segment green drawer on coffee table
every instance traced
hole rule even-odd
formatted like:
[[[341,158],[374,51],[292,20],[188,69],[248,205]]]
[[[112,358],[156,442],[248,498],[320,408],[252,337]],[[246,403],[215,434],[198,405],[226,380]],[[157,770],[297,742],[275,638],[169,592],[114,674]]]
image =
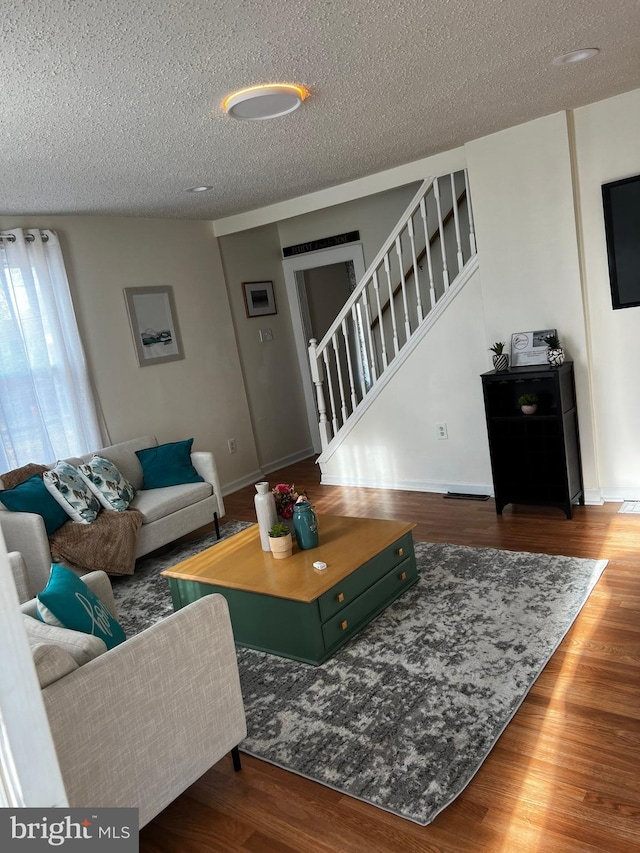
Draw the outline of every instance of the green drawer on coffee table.
[[[415,560],[406,557],[400,564],[396,566],[383,577],[358,596],[355,600],[328,619],[322,626],[325,648],[328,650],[353,634],[365,623],[387,607],[389,602],[396,598],[407,588],[415,583],[417,579],[417,572]]]
[[[378,554],[356,571],[344,579],[318,598],[321,618],[323,622],[357,599],[362,593],[383,577],[393,568],[409,557],[414,559],[413,536],[409,533]]]

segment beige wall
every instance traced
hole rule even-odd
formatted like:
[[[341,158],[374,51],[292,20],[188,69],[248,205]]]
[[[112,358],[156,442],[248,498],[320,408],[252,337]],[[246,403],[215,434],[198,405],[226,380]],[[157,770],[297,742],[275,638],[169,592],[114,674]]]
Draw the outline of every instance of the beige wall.
[[[640,421],[640,401],[638,375],[640,360],[640,308],[612,309],[601,189],[602,184],[640,173],[640,89],[575,110],[574,114],[580,219],[584,258],[586,303],[588,307],[594,411],[597,428],[598,463],[600,483],[604,499],[638,499],[640,495],[640,444],[637,425]]]
[[[148,433],[155,434],[161,442],[178,440],[193,436],[195,449],[211,449],[215,453],[223,486],[241,479],[257,467],[256,450],[218,248],[209,222],[106,217],[61,217],[40,215],[27,217],[0,216],[0,227],[38,227],[54,229],[60,237],[82,338],[110,438],[115,442]],[[123,287],[172,285],[185,354],[184,360],[158,365],[138,367],[123,294]],[[238,451],[230,456],[227,449],[227,438],[236,438]]]
[[[299,244],[359,229],[366,265],[370,264],[421,184],[415,182],[398,188],[284,220],[278,223],[279,238],[282,247]]]
[[[298,458],[305,458],[313,453],[305,409],[301,379],[298,368],[289,308],[286,294],[277,229],[273,224],[219,238],[240,360],[243,372],[260,466],[267,471]],[[273,281],[277,314],[250,318],[246,316],[242,282]],[[260,341],[260,330],[271,329],[273,341]]]

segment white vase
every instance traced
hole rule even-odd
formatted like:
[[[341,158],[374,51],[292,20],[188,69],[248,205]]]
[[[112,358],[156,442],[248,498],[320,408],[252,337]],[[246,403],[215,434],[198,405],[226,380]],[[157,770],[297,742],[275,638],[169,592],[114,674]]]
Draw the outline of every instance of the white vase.
[[[277,522],[277,514],[274,496],[269,488],[269,483],[265,481],[254,484],[257,492],[254,498],[256,513],[259,529],[262,550],[270,552],[271,548],[269,538],[269,531],[273,525]]]

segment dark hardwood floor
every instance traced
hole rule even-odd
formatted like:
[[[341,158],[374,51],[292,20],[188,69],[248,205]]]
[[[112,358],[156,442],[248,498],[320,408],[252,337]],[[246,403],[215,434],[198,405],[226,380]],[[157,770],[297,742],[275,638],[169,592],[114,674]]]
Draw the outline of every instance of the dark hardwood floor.
[[[618,513],[619,504],[577,508],[571,522],[557,509],[509,506],[499,518],[492,499],[484,502],[443,499],[443,495],[320,485],[313,458],[269,475],[269,483],[290,482],[306,487],[316,510],[321,513],[415,520],[414,539],[607,559],[609,564],[581,613],[513,719],[466,790],[427,827],[422,827],[248,756],[243,756],[243,770],[234,774],[230,756],[221,761],[141,831],[141,853],[200,853],[204,851],[251,851],[255,853],[285,853],[289,851],[378,851],[382,853],[456,851],[477,853],[636,853],[640,848],[640,516]],[[253,502],[254,489],[252,485],[226,498],[226,518],[255,521]]]

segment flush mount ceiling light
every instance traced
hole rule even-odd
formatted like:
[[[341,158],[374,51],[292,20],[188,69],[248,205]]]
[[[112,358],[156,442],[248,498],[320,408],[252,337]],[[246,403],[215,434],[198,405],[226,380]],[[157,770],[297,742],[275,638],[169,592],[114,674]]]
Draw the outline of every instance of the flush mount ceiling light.
[[[229,116],[237,119],[255,121],[280,117],[296,110],[307,97],[309,93],[303,86],[292,84],[282,84],[274,83],[248,87],[232,93],[225,98],[222,104],[222,108]]]
[[[599,49],[595,48],[585,48],[572,51],[557,57],[553,59],[552,64],[561,66],[583,61],[593,57],[599,53]]]
[[[198,193],[205,192],[210,190],[214,187],[210,186],[206,186],[204,185],[202,186],[198,186],[189,188],[186,190],[187,192]]]

